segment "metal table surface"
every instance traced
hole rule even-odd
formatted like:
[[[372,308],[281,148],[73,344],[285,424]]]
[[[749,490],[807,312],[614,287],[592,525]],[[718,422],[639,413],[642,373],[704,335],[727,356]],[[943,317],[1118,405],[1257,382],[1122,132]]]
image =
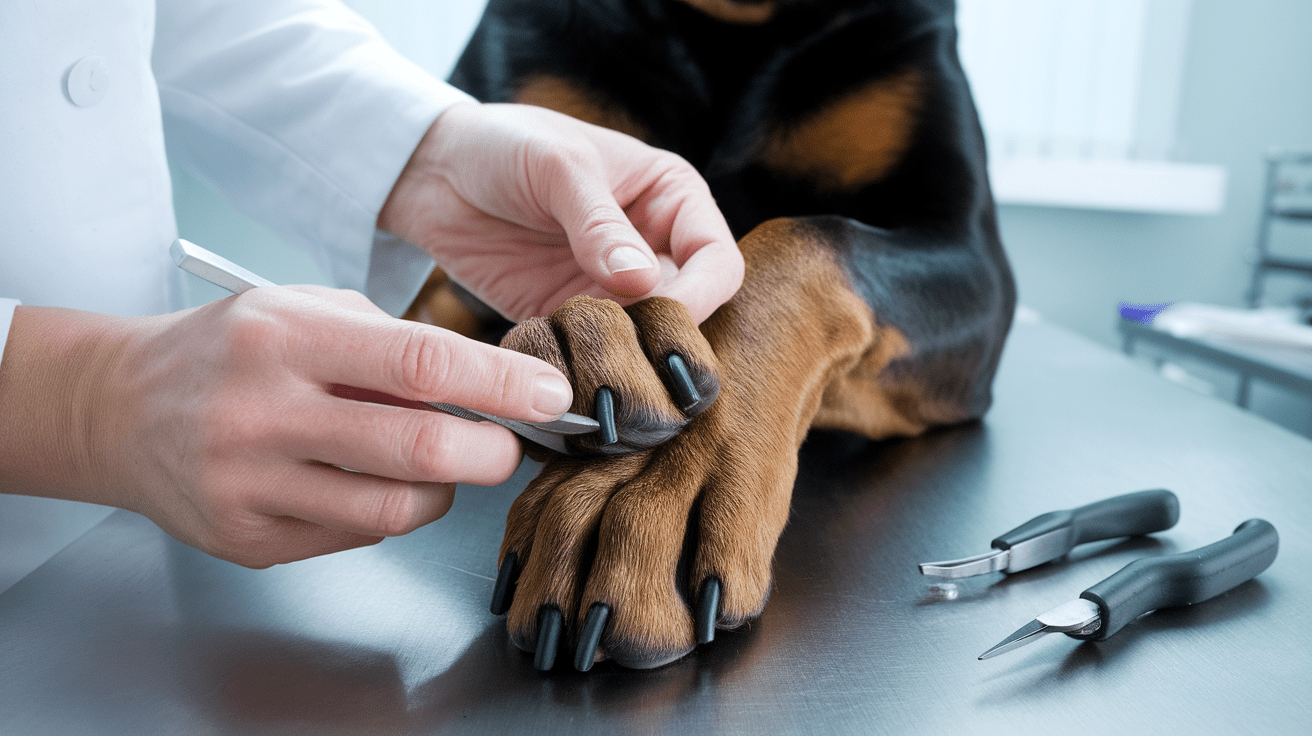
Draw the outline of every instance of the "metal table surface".
[[[662,669],[637,673],[603,663],[590,673],[533,671],[530,657],[506,642],[503,621],[486,611],[505,511],[529,472],[496,489],[463,489],[449,516],[411,535],[368,548],[255,572],[224,563],[177,543],[140,517],[120,510],[0,595],[0,734],[536,733],[1305,733],[1312,710],[1312,630],[1302,618],[1312,609],[1309,530],[1312,526],[1312,443],[1227,405],[1168,384],[1113,352],[1043,324],[1017,325],[995,387],[998,401],[984,422],[881,445],[839,436],[812,437],[805,448],[792,515],[777,552],[773,597],[760,621]],[[1280,557],[1259,577],[1206,604],[1147,615],[1102,644],[1055,635],[987,662],[975,656],[1024,623],[1141,556],[1184,551],[1219,539],[1250,517],[1267,518],[1281,533]],[[993,537],[1038,513],[1154,486],[1171,488],[1182,500],[1179,525],[1153,537],[1086,545],[1068,559],[1008,577],[996,573],[935,590],[915,564],[985,551]]]
[[[1134,355],[1137,344],[1142,343],[1174,353],[1206,361],[1234,372],[1241,380],[1235,404],[1247,407],[1250,379],[1263,380],[1312,400],[1312,351],[1302,348],[1287,347],[1231,338],[1208,336],[1179,337],[1150,325],[1122,318],[1117,325],[1123,340],[1123,353]]]

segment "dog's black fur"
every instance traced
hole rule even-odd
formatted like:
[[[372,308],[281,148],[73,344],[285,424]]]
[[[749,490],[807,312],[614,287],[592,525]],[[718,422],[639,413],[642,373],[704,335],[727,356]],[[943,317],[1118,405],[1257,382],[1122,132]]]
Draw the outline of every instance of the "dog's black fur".
[[[483,101],[540,103],[628,132],[683,156],[704,174],[736,237],[743,238],[772,218],[792,218],[811,252],[840,266],[848,288],[869,306],[874,329],[899,334],[908,348],[899,354],[867,347],[852,374],[882,390],[894,411],[898,422],[850,416],[867,410],[830,404],[848,401],[842,391],[826,390],[823,406],[802,418],[806,425],[850,429],[878,439],[981,416],[990,402],[990,386],[1014,307],[1014,286],[1001,244],[987,178],[982,134],[957,53],[952,0],[779,0],[775,3],[722,0],[492,0],[451,81]],[[613,637],[608,655],[636,667],[668,662],[671,652],[632,652],[643,632],[627,631]],[[707,336],[716,350],[746,313],[759,330],[758,314],[751,305],[726,312]],[[527,612],[515,641],[531,650],[538,635]],[[544,599],[542,607],[561,606],[579,625],[586,609]],[[815,326],[777,322],[774,330],[828,329],[818,314]],[[753,615],[749,607],[736,615],[719,614],[722,629]],[[745,246],[750,273],[743,292],[751,297],[754,252]],[[683,590],[701,590],[703,579],[679,584]]]
[[[826,221],[854,283],[882,321],[901,330],[916,348],[920,370],[954,378],[950,386],[974,416],[988,407],[990,381],[1014,305],[1014,287],[1002,248],[986,172],[983,136],[956,49],[955,2],[940,0],[782,0],[772,19],[761,25],[724,23],[679,0],[493,0],[449,81],[483,101],[514,101],[526,78],[545,74],[565,80],[630,116],[648,132],[647,142],[682,155],[704,175],[736,238],[770,218],[839,214],[847,221]],[[913,68],[922,72],[923,92],[910,145],[884,177],[853,190],[838,190],[767,166],[758,155],[766,138],[869,82]]]

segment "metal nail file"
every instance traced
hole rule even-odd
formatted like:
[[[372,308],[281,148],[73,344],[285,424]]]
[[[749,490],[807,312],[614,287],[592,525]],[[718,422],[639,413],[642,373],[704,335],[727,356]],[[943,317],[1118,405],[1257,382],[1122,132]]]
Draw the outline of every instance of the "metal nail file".
[[[600,430],[600,425],[595,419],[568,412],[559,419],[549,422],[527,422],[503,418],[443,402],[424,402],[433,408],[470,421],[490,421],[505,427],[520,436],[562,454],[570,454],[564,436],[584,434]],[[183,239],[176,239],[170,247],[170,253],[176,265],[186,271],[235,294],[239,294],[256,287],[274,286],[274,283],[202,247]]]

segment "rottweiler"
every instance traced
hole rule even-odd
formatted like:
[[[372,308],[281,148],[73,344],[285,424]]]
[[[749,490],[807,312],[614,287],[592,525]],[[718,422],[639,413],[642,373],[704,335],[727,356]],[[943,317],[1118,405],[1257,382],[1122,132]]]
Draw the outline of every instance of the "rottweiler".
[[[771,558],[788,516],[799,447],[811,428],[850,431],[878,441],[979,418],[991,403],[990,387],[1014,309],[1015,287],[998,232],[981,130],[957,52],[953,0],[491,0],[450,81],[483,101],[527,103],[551,108],[680,154],[702,172],[738,241],[747,265],[742,290],[698,328],[678,302],[652,298],[624,308],[608,301],[576,296],[545,319],[532,318],[507,332],[501,344],[551,362],[573,380],[577,413],[613,415],[616,431],[607,444],[595,433],[576,443],[582,455],[552,456],[509,511],[492,611],[506,614],[509,637],[545,671],[564,648],[581,671],[606,658],[631,669],[662,666],[761,614],[771,588]],[[438,272],[408,315],[476,334],[495,329],[492,317]]]

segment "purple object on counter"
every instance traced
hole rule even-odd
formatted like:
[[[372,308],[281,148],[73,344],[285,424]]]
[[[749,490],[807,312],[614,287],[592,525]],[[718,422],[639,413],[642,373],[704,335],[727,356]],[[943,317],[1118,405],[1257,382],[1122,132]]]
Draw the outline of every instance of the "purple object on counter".
[[[1157,304],[1134,304],[1120,301],[1118,308],[1121,318],[1146,324],[1151,324],[1154,318],[1173,303],[1172,302]]]

